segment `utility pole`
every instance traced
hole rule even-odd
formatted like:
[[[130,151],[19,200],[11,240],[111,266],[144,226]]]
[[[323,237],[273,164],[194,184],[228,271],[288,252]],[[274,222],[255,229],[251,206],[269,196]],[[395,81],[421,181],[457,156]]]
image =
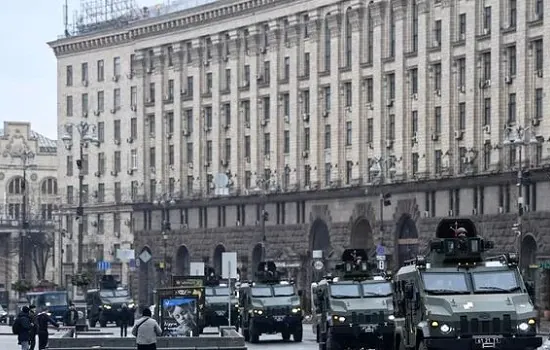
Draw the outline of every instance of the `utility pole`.
[[[165,287],[169,287],[168,264],[167,244],[170,237],[171,228],[170,215],[170,207],[175,205],[176,201],[170,196],[165,193],[162,195],[160,200],[156,200],[152,203],[156,206],[160,206],[162,210],[162,215],[161,230],[164,247],[163,270],[163,275],[164,283]]]
[[[23,170],[23,181],[21,185],[22,197],[21,229],[20,238],[20,260],[19,264],[20,268],[20,280],[25,280],[26,278],[27,261],[26,256],[27,252],[26,247],[26,241],[28,233],[29,228],[28,207],[28,197],[27,174],[27,169],[30,168],[30,160],[34,158],[34,153],[28,149],[24,149],[17,155],[21,159]]]

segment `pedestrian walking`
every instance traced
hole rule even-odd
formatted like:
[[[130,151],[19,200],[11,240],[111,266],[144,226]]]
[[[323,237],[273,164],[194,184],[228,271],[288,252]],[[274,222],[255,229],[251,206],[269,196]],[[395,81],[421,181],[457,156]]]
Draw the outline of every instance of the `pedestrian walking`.
[[[120,313],[120,333],[121,337],[127,337],[127,329],[130,322],[133,316],[132,313],[126,304],[123,304]]]
[[[36,323],[38,338],[38,345],[39,343],[38,349],[41,350],[46,349],[48,342],[49,335],[48,330],[48,325],[50,324],[59,329],[59,324],[50,316],[48,308],[44,308],[36,317]]]
[[[16,334],[18,338],[18,343],[21,347],[21,350],[29,350],[30,340],[30,332],[33,326],[31,321],[30,310],[28,306],[23,306],[21,313],[19,313],[12,327],[13,334]]]
[[[150,309],[145,308],[142,313],[142,317],[136,321],[134,326],[132,330],[132,334],[136,337],[137,350],[156,350],[157,336],[162,336],[162,331],[158,324],[155,320],[151,318],[152,314]]]
[[[68,310],[67,311],[64,316],[63,321],[65,326],[75,326],[77,322],[79,317],[75,305],[71,303]]]
[[[36,306],[31,304],[29,307],[29,313],[31,320],[32,327],[29,334],[29,350],[34,350],[36,343],[36,336],[37,332],[36,323]]]

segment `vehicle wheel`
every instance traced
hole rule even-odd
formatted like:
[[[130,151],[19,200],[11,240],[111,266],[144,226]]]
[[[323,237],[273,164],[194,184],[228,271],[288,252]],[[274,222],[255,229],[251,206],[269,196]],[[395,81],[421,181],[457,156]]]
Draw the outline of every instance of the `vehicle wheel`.
[[[316,342],[319,343],[320,343],[319,328],[317,325],[315,329],[317,331],[315,332],[316,338]]]
[[[95,328],[96,326],[97,320],[93,319],[90,319],[89,322],[89,324],[91,328]]]
[[[135,323],[134,319],[131,319],[129,322],[129,326],[132,327],[134,326],[134,321]]]
[[[342,346],[340,346],[340,345],[330,332],[327,334],[326,345],[326,350],[342,350]]]
[[[289,330],[284,330],[282,333],[282,338],[284,342],[285,340],[285,342],[290,340],[290,335],[291,335]]]
[[[105,320],[100,319],[99,321],[100,325],[100,327],[103,327],[101,328],[107,327],[107,321]]]
[[[250,334],[248,329],[242,328],[242,334],[244,338],[245,341],[248,342],[250,341]]]
[[[293,336],[294,343],[295,342],[302,342],[303,336],[303,328],[301,324],[294,329]]]
[[[116,326],[119,327],[120,327],[121,324],[119,320],[118,320],[116,321],[115,322]]]
[[[422,339],[418,345],[417,350],[429,350],[429,349],[425,344],[423,340]]]
[[[258,343],[259,341],[260,334],[259,333],[255,328],[254,323],[250,323],[249,331],[250,335],[250,342],[253,343]]]

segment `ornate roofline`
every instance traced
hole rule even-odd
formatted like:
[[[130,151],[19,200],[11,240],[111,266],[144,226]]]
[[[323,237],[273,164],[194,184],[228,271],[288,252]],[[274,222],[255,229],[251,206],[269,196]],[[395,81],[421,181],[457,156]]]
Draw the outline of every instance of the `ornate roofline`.
[[[292,0],[229,0],[220,1],[150,19],[137,21],[121,31],[120,29],[101,31],[87,35],[65,38],[54,41],[48,43],[57,57],[75,53],[125,44],[137,40],[148,37],[161,35],[170,32],[187,29],[194,26],[204,26],[225,19],[252,12],[287,3],[296,3]]]

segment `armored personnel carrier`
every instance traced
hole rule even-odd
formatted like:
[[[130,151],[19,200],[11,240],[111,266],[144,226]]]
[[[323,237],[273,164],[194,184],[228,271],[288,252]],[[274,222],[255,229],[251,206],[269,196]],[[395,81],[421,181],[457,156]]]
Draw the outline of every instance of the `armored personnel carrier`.
[[[229,312],[231,312],[231,325],[236,326],[238,331],[238,300],[229,285],[221,283],[219,276],[215,275],[215,270],[211,267],[205,267],[205,308],[204,312],[205,316],[205,322],[204,327],[217,327],[229,325]],[[229,302],[231,299],[231,307],[229,310]]]
[[[394,326],[392,287],[389,275],[376,273],[377,269],[376,265],[369,263],[366,250],[360,249],[346,249],[342,256],[342,263],[336,266],[337,277],[326,277],[318,283],[312,284],[313,316],[313,324],[320,350],[366,349],[373,348],[384,350],[393,350]]]
[[[479,236],[473,222],[468,219],[444,219],[439,224],[436,231],[436,238],[430,242],[430,252],[426,257],[419,256],[401,268],[394,277],[394,297],[396,312],[396,321],[395,340],[397,349],[433,350],[494,349],[525,350],[534,350],[542,344],[542,338],[537,336],[537,313],[518,268],[518,257],[511,253],[487,258],[487,251],[493,248],[493,242],[485,240]]]
[[[239,291],[240,319],[243,335],[246,341],[257,343],[261,334],[272,334],[281,333],[283,340],[288,341],[292,334],[294,342],[301,342],[303,337],[303,330],[302,326],[303,314],[301,305],[300,294],[292,280],[285,280],[281,278],[274,262],[260,262],[254,282],[242,282]]]

